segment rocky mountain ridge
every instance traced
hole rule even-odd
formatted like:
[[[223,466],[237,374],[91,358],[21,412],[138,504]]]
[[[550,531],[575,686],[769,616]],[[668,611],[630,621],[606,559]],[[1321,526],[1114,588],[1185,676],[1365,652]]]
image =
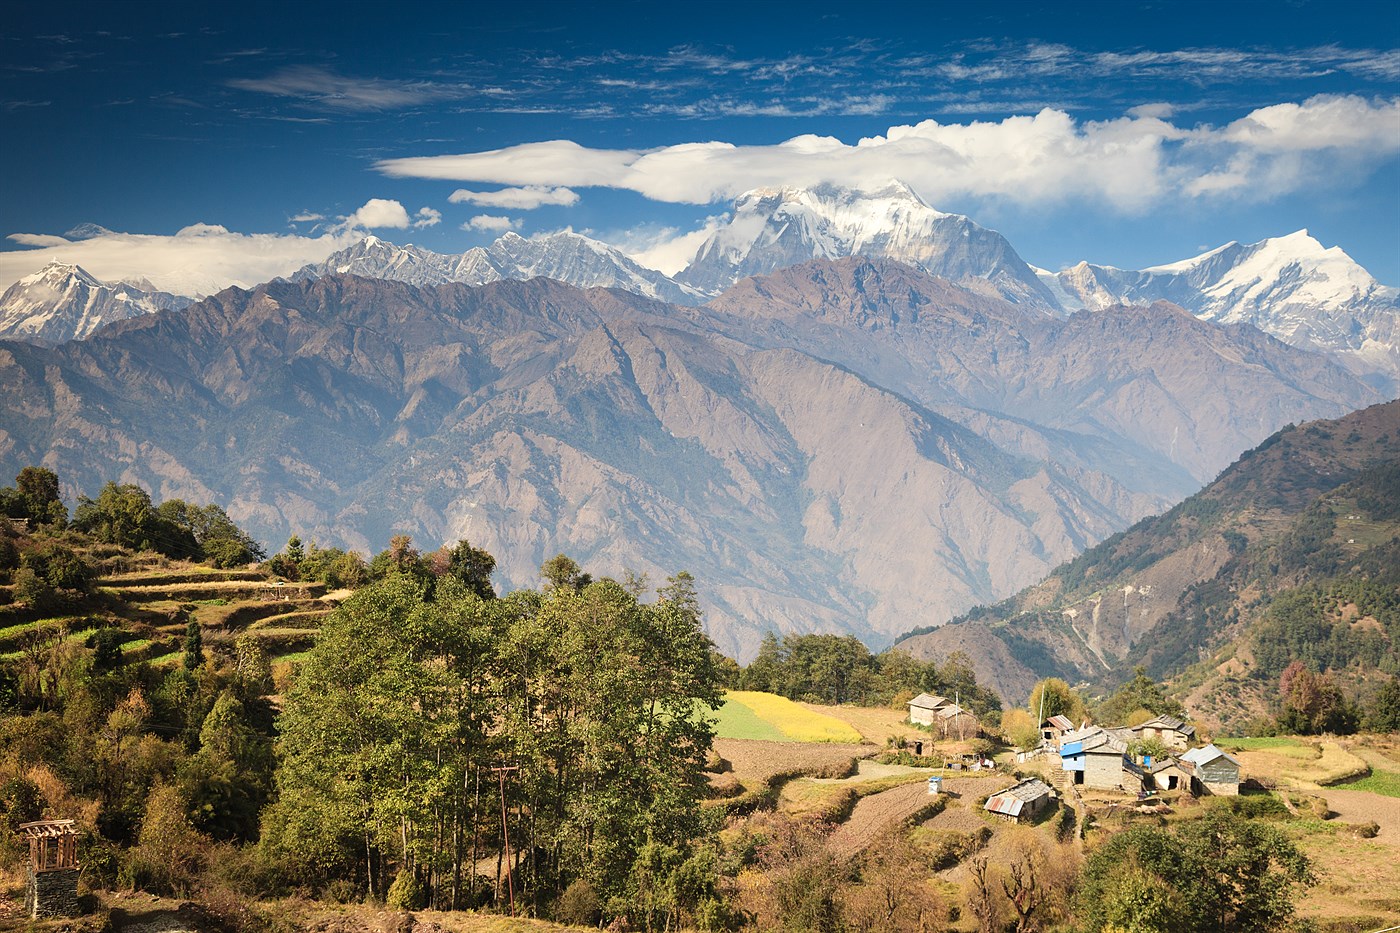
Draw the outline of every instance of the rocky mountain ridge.
[[[1128,678],[1139,663],[1155,678],[1169,677],[1199,666],[1197,681],[1233,677],[1251,669],[1248,636],[1278,594],[1310,582],[1322,563],[1310,555],[1325,551],[1328,565],[1363,580],[1382,571],[1392,577],[1399,573],[1393,515],[1366,515],[1356,504],[1333,501],[1335,492],[1369,471],[1400,462],[1400,401],[1391,401],[1335,419],[1288,426],[1245,454],[1197,494],[1086,551],[1036,584],[995,605],[975,609],[952,624],[907,636],[898,644],[918,657],[938,657],[956,649],[969,653],[979,674],[1012,702],[1026,695],[1038,677],[1051,675],[1108,687]],[[1226,716],[1218,698],[1198,697],[1198,705]],[[1322,523],[1310,516],[1319,508],[1330,518]]]
[[[132,318],[55,349],[0,342],[0,470],[43,462],[85,493],[111,478],[143,483],[159,497],[217,502],[274,549],[292,532],[325,543],[375,550],[401,530],[428,548],[465,537],[497,554],[503,586],[530,584],[542,559],[563,550],[597,573],[647,572],[654,579],[687,568],[701,581],[712,632],[723,649],[747,657],[763,630],[853,632],[873,644],[1015,591],[1090,544],[1189,493],[1197,473],[1288,421],[1343,412],[1375,397],[1339,368],[1245,328],[1209,326],[1165,305],[1056,319],[891,262],[847,259],[812,263],[749,281],[707,307],[670,306],[618,290],[573,288],[547,279],[425,286],[338,274],[225,291],[184,310]],[[1181,413],[1170,443],[1143,428],[1161,409]]]
[[[699,248],[687,268],[672,277],[642,266],[613,246],[568,230],[525,238],[510,231],[490,245],[454,255],[394,244],[372,236],[294,274],[301,279],[331,274],[355,274],[422,285],[469,284],[543,276],[582,287],[612,287],[675,304],[696,305],[717,296],[749,276],[776,272],[809,261],[857,256],[898,261],[980,293],[1055,317],[1166,300],[1205,320],[1228,324],[1248,323],[1292,345],[1333,354],[1387,396],[1400,387],[1400,290],[1380,284],[1338,247],[1326,248],[1304,231],[1251,244],[1232,243],[1185,261],[1134,271],[1084,263],[1056,273],[1028,266],[1003,237],[963,216],[934,210],[906,185],[893,181],[867,190],[822,186],[757,189],[738,197],[731,212]],[[36,336],[39,324],[19,325],[30,313],[0,302],[0,336],[54,342],[66,333],[85,335],[108,319],[121,319],[134,309],[174,306],[171,302],[88,307],[86,296],[75,293],[43,313],[46,331],[59,337]]]

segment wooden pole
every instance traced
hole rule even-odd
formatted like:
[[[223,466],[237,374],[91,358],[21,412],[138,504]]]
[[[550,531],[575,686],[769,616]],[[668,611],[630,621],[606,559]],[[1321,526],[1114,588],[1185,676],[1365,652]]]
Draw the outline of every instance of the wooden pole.
[[[498,773],[500,784],[501,811],[505,859],[511,916],[515,917],[515,907],[510,843],[508,834],[507,813],[505,793],[505,773],[519,770],[519,766],[506,766],[502,765],[490,769]]]

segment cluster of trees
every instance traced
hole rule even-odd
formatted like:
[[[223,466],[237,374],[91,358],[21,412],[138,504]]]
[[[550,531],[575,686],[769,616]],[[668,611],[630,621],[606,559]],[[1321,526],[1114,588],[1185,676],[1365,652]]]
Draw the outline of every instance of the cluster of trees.
[[[309,885],[329,874],[401,906],[458,907],[482,903],[474,866],[494,857],[501,887],[539,913],[592,898],[608,917],[644,909],[658,927],[719,909],[701,840],[709,828],[701,811],[702,769],[712,733],[704,714],[719,704],[710,643],[701,630],[691,582],[679,575],[648,604],[613,580],[580,581],[577,574],[540,592],[517,591],[503,598],[485,598],[471,587],[469,561],[429,586],[413,573],[397,572],[359,591],[325,622],[315,648],[303,664],[279,722],[277,800],[263,816],[263,846],[283,877]]]
[[[217,567],[237,567],[265,557],[262,547],[234,523],[219,505],[198,506],[179,499],[166,500],[156,507],[147,491],[137,485],[108,482],[94,500],[81,495],[72,517],[72,527],[99,541],[135,550],[152,550],[172,558],[208,562]]]
[[[967,656],[957,652],[941,662],[921,662],[900,650],[873,654],[853,636],[819,635],[786,635],[781,638],[767,632],[754,660],[735,676],[733,686],[775,693],[795,700],[831,704],[849,703],[870,706],[885,706],[924,691],[953,698],[956,694],[962,705],[980,717],[1001,712],[1001,699],[996,693],[978,683]]]

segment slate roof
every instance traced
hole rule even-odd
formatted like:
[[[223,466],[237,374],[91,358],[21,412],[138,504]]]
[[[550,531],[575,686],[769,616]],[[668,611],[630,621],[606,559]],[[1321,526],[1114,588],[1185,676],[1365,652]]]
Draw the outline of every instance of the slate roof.
[[[1155,728],[1176,731],[1187,737],[1194,736],[1196,727],[1187,724],[1182,720],[1169,716],[1159,715],[1133,728],[1134,733],[1149,728]]]
[[[936,710],[950,703],[945,697],[931,695],[925,692],[917,696],[908,703],[909,706],[924,709]]]
[[[1101,754],[1126,754],[1127,744],[1122,738],[1099,726],[1090,726],[1061,736],[1061,751],[1070,755],[1082,753]],[[1080,746],[1077,750],[1073,746]]]

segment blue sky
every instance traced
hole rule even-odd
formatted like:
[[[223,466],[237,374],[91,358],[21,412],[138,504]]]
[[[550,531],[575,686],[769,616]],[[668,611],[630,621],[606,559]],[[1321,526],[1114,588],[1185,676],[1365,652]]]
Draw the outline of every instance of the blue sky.
[[[54,257],[80,262],[102,278],[149,276],[156,285],[185,291],[252,283],[290,270],[366,233],[455,253],[513,229],[525,235],[571,226],[658,264],[674,266],[733,195],[759,184],[906,180],[936,208],[963,213],[1004,233],[1027,261],[1054,270],[1084,259],[1133,269],[1183,258],[1232,240],[1251,241],[1306,227],[1327,246],[1340,245],[1386,284],[1400,284],[1400,13],[1390,3],[1289,2],[1003,3],[979,13],[966,4],[748,2],[676,6],[652,3],[374,4],[27,3],[8,10],[0,48],[0,159],[5,185],[0,216],[0,288]],[[68,232],[86,222],[113,232],[93,237]]]

